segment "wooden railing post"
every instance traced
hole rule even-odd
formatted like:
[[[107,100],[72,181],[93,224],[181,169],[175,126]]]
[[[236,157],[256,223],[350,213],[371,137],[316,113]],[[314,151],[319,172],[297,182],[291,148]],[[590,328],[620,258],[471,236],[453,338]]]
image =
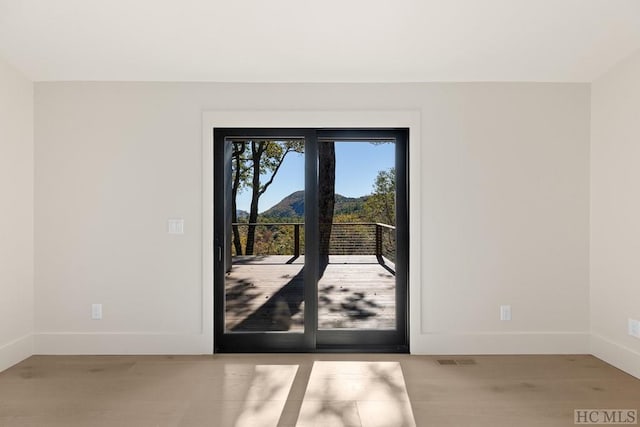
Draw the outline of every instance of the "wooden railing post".
[[[299,258],[300,254],[300,224],[294,224],[294,256]]]
[[[379,224],[375,224],[376,244],[376,256],[381,258],[382,254],[382,228]]]

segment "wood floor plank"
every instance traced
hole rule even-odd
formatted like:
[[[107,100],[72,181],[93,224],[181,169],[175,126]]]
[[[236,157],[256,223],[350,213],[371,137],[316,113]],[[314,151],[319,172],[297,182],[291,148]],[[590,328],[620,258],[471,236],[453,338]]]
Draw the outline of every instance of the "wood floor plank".
[[[323,426],[359,425],[363,427],[431,426],[552,427],[574,426],[574,409],[640,409],[640,379],[631,376],[592,356],[585,355],[493,356],[435,356],[368,354],[227,354],[207,356],[32,356],[0,374],[0,427],[86,427],[107,426],[130,427],[160,426],[189,427],[303,427],[321,422]],[[443,358],[474,363],[439,365],[438,360]]]

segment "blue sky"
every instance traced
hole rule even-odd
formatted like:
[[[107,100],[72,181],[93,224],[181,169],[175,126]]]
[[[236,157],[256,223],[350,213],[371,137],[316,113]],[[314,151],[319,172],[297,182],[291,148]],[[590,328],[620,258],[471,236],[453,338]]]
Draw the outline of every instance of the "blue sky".
[[[336,142],[336,193],[349,197],[358,197],[372,193],[375,178],[379,171],[394,167],[395,161],[395,144],[390,143],[377,145],[359,141],[360,142]],[[265,211],[293,192],[304,189],[304,155],[295,153],[288,154],[273,183],[260,199],[259,212]],[[237,198],[237,207],[241,210],[249,211],[251,194],[246,188]]]

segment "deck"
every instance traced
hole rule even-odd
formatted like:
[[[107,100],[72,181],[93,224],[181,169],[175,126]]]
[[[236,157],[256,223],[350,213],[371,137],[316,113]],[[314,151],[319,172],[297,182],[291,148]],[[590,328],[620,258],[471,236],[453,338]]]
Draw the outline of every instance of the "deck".
[[[251,331],[303,331],[304,293],[303,272],[304,256],[295,258],[291,256],[270,255],[234,257],[232,270],[226,275],[225,287],[226,291],[225,330],[234,332]],[[318,319],[319,329],[347,328],[352,329],[395,329],[395,284],[394,265],[382,258],[383,266],[375,255],[346,256],[332,255],[318,285]]]

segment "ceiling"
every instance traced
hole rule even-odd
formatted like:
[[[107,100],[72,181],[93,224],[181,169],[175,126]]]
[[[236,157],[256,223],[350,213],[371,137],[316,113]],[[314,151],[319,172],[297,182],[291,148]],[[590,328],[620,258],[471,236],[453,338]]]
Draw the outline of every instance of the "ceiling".
[[[640,0],[210,0],[0,0],[0,56],[35,81],[84,80],[261,82],[412,82],[435,81],[591,81],[619,61],[640,48]]]

